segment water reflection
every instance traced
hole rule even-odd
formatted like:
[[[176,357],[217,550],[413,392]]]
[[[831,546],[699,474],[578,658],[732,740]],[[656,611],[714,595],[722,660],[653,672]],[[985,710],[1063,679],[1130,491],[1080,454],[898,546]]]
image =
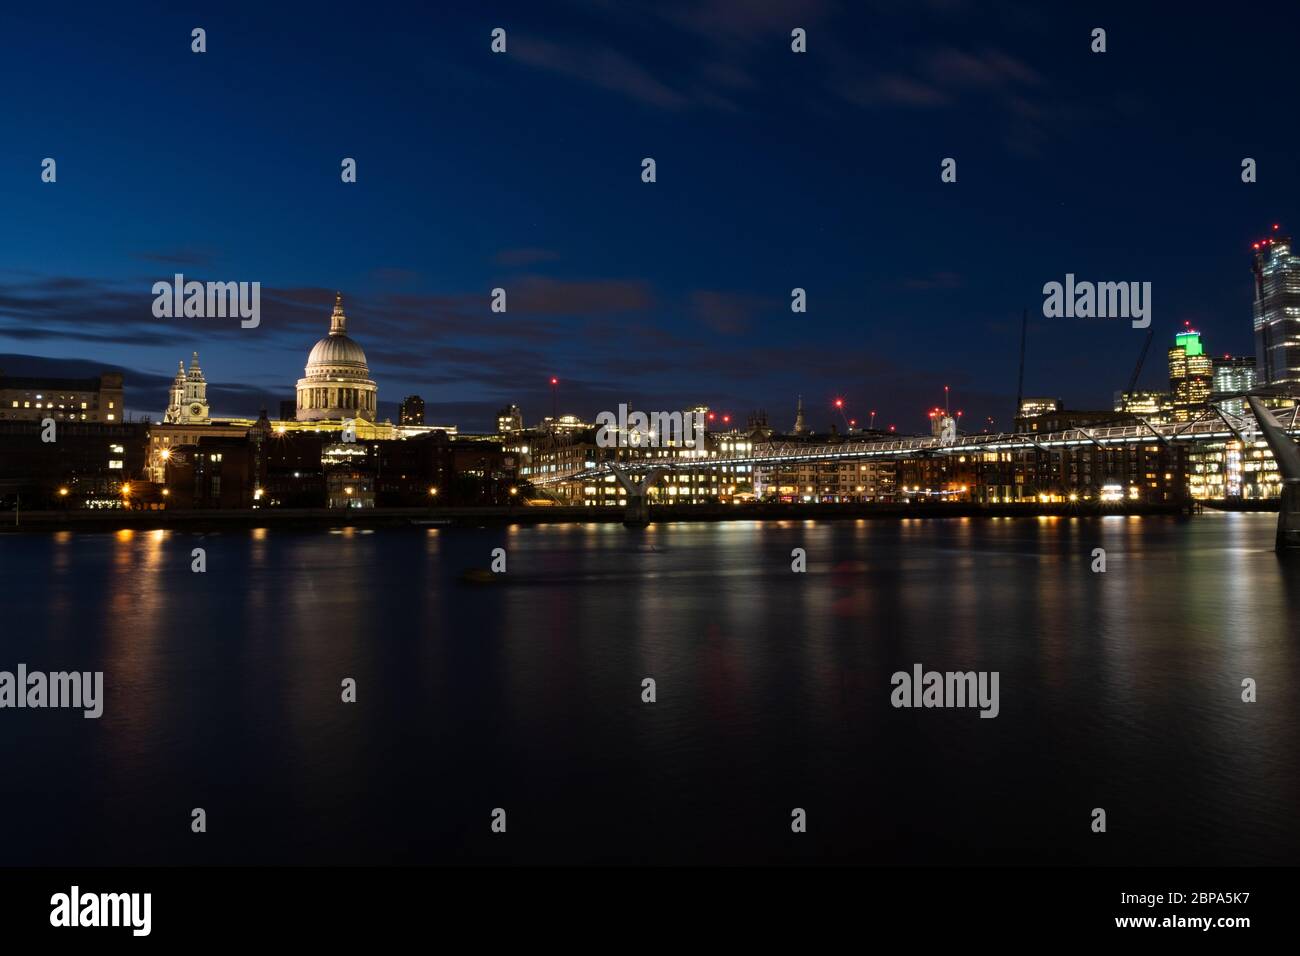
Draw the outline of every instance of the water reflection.
[[[1300,602],[1300,570],[1272,553],[1274,516],[1235,514],[1176,519],[937,520],[673,524],[633,532],[610,524],[326,533],[255,530],[207,536],[168,532],[5,537],[0,559],[16,598],[3,642],[8,662],[105,670],[109,701],[102,721],[62,720],[63,714],[7,713],[0,757],[13,772],[0,809],[29,821],[0,862],[431,862],[487,859],[499,851],[465,836],[464,820],[507,801],[531,824],[524,861],[751,862],[826,858],[879,862],[1115,862],[1300,862],[1300,840],[1293,812],[1300,721],[1291,688],[1300,677],[1293,636]],[[891,672],[924,667],[1000,671],[1002,715],[991,721],[961,711],[896,711],[888,705]],[[229,839],[198,844],[162,835],[155,821],[196,804],[198,791],[232,824]],[[1061,814],[1078,802],[1111,806],[1127,820],[1126,837],[1102,850],[1060,827]],[[769,834],[772,809],[811,803],[836,824],[795,847]],[[487,565],[493,548],[507,548],[509,573],[490,583],[466,584],[462,571]],[[1258,681],[1260,703],[1241,702],[1242,678]],[[791,571],[792,549],[806,549],[807,572]],[[341,681],[357,681],[357,703],[342,702]],[[193,548],[206,550],[207,572],[191,571]],[[657,702],[641,701],[644,678],[656,680]],[[1094,549],[1106,550],[1106,572],[1093,572]]]

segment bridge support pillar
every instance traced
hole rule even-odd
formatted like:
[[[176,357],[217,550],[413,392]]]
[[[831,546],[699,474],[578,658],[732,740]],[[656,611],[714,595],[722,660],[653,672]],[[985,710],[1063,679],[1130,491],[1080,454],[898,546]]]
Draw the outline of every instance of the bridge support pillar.
[[[657,468],[650,470],[642,481],[636,482],[616,463],[610,462],[610,468],[627,495],[627,503],[623,523],[626,528],[643,528],[649,524],[649,511],[648,490],[658,479],[664,470]]]
[[[1300,553],[1300,480],[1288,480],[1283,483],[1281,499],[1281,507],[1276,542],[1276,551]]]
[[[1276,551],[1292,554],[1300,554],[1300,448],[1275,421],[1256,396],[1247,396],[1247,400],[1253,412],[1265,439],[1273,453],[1275,461],[1283,479],[1280,510],[1276,541]]]

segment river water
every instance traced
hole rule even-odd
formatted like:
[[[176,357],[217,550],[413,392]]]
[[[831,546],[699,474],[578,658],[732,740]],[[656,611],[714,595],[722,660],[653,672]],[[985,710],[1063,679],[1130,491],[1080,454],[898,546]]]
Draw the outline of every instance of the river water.
[[[970,519],[675,523],[633,532],[613,524],[402,530],[63,533],[0,536],[0,669],[104,671],[104,715],[96,721],[69,710],[0,709],[0,864],[762,862],[1300,864],[1300,569],[1273,554],[1274,514],[1208,514],[1194,518]],[[983,720],[975,708],[893,708],[891,674],[923,669],[998,672],[999,716]],[[463,572],[491,565],[493,548],[505,549],[506,572],[479,584]],[[192,809],[206,811],[207,833],[191,832]],[[491,832],[493,809],[506,810],[506,833]],[[1258,701],[1242,702],[1242,679],[1256,681]],[[806,811],[807,832],[791,832],[793,809]],[[1106,833],[1092,832],[1093,808],[1106,810]],[[807,572],[791,571],[794,548],[806,551]],[[192,572],[193,548],[205,550],[206,572]],[[642,702],[643,679],[655,680],[656,702]],[[1093,549],[1105,549],[1106,572],[1093,572]],[[346,678],[356,681],[356,703],[341,701]]]

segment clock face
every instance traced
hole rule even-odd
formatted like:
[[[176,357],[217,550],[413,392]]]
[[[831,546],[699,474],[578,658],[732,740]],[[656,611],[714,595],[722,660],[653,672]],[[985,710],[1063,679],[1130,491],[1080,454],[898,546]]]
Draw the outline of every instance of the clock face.
[[[201,405],[197,404],[193,404],[190,408],[191,414],[196,416],[200,414],[202,410]]]

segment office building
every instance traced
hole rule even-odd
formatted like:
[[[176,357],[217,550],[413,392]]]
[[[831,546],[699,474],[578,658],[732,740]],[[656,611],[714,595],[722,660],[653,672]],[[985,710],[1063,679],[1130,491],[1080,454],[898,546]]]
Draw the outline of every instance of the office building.
[[[524,431],[523,417],[521,410],[518,405],[512,404],[497,412],[497,435],[507,435]]]
[[[106,372],[95,378],[21,377],[0,375],[0,420],[41,421],[49,417],[57,422],[73,421],[84,422],[123,422],[123,375]]]
[[[1255,243],[1253,264],[1254,284],[1253,318],[1256,347],[1257,372],[1261,385],[1287,385],[1300,388],[1300,257],[1292,253],[1290,237],[1278,236],[1274,225],[1274,235]]]
[[[1213,391],[1217,394],[1226,394],[1246,392],[1255,388],[1257,384],[1257,365],[1255,357],[1236,357],[1225,355],[1214,361],[1214,370]],[[1247,407],[1244,398],[1223,399],[1218,405],[1228,414],[1243,415]]]
[[[417,395],[406,396],[400,404],[399,409],[399,424],[405,426],[421,426],[425,424],[425,404],[423,399]]]
[[[1213,388],[1214,368],[1212,358],[1206,353],[1198,331],[1189,328],[1175,336],[1175,346],[1168,351],[1170,390],[1172,397],[1174,422],[1188,422],[1205,410]]]

